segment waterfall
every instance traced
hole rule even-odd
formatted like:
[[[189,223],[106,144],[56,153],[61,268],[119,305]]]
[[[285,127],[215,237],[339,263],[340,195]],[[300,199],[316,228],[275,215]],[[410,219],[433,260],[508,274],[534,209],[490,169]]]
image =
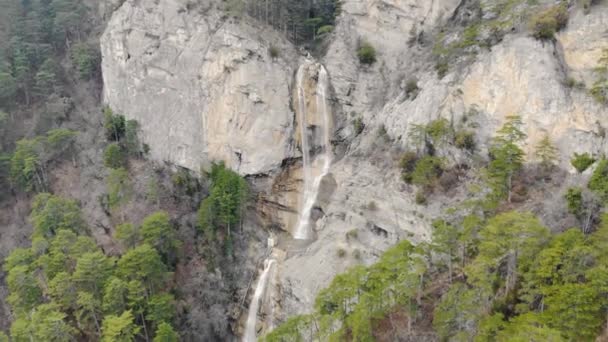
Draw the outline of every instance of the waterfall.
[[[245,342],[256,342],[256,330],[257,316],[260,305],[261,298],[264,293],[268,279],[269,274],[272,268],[276,261],[272,259],[268,259],[264,261],[264,269],[262,274],[257,283],[253,298],[250,304],[246,323],[245,330],[242,341]]]
[[[321,115],[323,120],[321,128],[323,135],[321,154],[317,156],[316,161],[322,162],[320,172],[313,178],[312,173],[313,166],[311,162],[310,149],[307,118],[308,114],[307,110],[304,83],[307,64],[303,64],[299,69],[297,73],[297,84],[298,106],[300,113],[300,123],[301,143],[303,158],[303,174],[304,184],[302,193],[303,195],[301,202],[300,215],[297,226],[294,232],[294,238],[301,240],[308,240],[312,238],[312,233],[310,227],[310,218],[312,210],[317,198],[321,181],[328,174],[332,160],[331,151],[331,121],[327,101],[327,92],[329,84],[329,79],[326,69],[321,65],[319,65],[316,94],[316,104],[317,114]]]

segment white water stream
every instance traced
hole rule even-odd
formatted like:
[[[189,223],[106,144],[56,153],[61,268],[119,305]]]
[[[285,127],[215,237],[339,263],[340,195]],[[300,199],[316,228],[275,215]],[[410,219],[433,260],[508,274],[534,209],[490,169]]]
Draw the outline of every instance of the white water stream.
[[[262,274],[257,283],[253,298],[250,304],[246,323],[245,330],[242,341],[245,342],[255,342],[257,338],[256,337],[256,330],[257,316],[260,304],[261,298],[265,291],[268,280],[269,274],[276,261],[272,259],[268,259],[264,261],[265,266]]]
[[[315,147],[315,142],[310,142],[311,136],[308,131],[308,110],[306,102],[305,81],[307,69],[311,68],[310,62],[300,65],[296,78],[301,140],[301,145],[303,157],[303,176],[304,182],[298,223],[294,232],[294,238],[298,240],[309,240],[313,238],[310,222],[310,216],[318,195],[321,181],[329,172],[332,160],[331,143],[331,132],[332,122],[327,101],[327,93],[329,86],[329,79],[326,69],[319,64],[316,93],[316,104],[317,116],[321,116],[322,122],[317,124],[322,131],[321,152],[315,159],[311,158],[311,147]],[[256,285],[255,291],[249,309],[242,342],[256,342],[256,332],[257,317],[263,295],[267,287],[268,279],[276,262],[273,258],[264,261],[264,269]],[[274,243],[268,246],[272,248]]]
[[[326,69],[320,64],[316,92],[316,109],[322,117],[323,121],[321,128],[323,135],[323,139],[321,149],[321,154],[317,156],[316,160],[322,163],[320,171],[313,179],[313,170],[314,166],[311,162],[310,150],[310,146],[307,121],[308,111],[305,100],[304,76],[306,64],[303,64],[299,69],[297,75],[298,106],[300,113],[301,144],[303,157],[303,173],[304,185],[302,193],[303,196],[301,201],[300,216],[294,234],[294,238],[300,240],[309,240],[313,238],[310,223],[311,213],[318,196],[321,181],[328,174],[332,160],[331,145],[331,124],[330,115],[327,102],[327,92],[329,85],[329,79]]]

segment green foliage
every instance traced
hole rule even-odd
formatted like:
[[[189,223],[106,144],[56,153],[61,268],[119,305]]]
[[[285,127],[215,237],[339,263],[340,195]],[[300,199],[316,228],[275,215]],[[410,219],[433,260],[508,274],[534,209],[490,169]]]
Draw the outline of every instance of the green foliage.
[[[427,204],[427,200],[425,192],[421,190],[420,190],[416,192],[415,197],[415,203],[419,205],[425,205]]]
[[[145,284],[147,292],[151,294],[160,288],[165,282],[166,268],[162,261],[160,256],[156,250],[149,245],[144,244],[126,252],[120,259],[117,264],[117,273],[122,279],[138,281]]]
[[[12,101],[15,96],[17,92],[17,83],[15,79],[8,68],[4,68],[0,64],[0,102],[7,102]]]
[[[210,194],[201,204],[198,213],[198,227],[203,230],[208,240],[212,241],[219,231],[223,232],[225,239],[229,240],[231,233],[231,227],[240,222],[246,203],[249,189],[246,181],[235,172],[227,168],[222,164],[214,164],[210,173],[211,185]]]
[[[399,165],[401,169],[402,175],[402,179],[408,184],[412,183],[412,175],[415,169],[416,169],[416,165],[419,159],[417,154],[412,151],[408,151],[401,157]]]
[[[454,337],[458,340],[464,341],[472,339],[475,333],[475,327],[483,315],[483,308],[485,304],[484,293],[480,292],[475,289],[470,289],[465,285],[461,283],[457,283],[450,287],[449,291],[443,295],[439,303],[434,312],[433,326],[441,340],[447,340]]]
[[[571,163],[574,168],[580,173],[584,172],[586,170],[594,163],[595,163],[596,159],[592,157],[589,153],[577,154],[579,153],[574,153],[574,155],[571,160]]]
[[[317,36],[322,36],[330,33],[334,30],[334,26],[332,25],[326,25],[319,27],[319,29],[317,31]]]
[[[416,164],[415,168],[411,175],[412,179],[412,184],[420,186],[427,189],[433,188],[437,182],[442,173],[444,169],[444,163],[442,159],[437,157],[429,156],[425,156],[420,159]]]
[[[104,153],[104,164],[106,167],[116,169],[120,168],[125,167],[127,163],[127,159],[125,154],[121,146],[117,143],[111,143],[105,148]]]
[[[162,293],[155,295],[151,296],[147,305],[147,311],[146,318],[151,321],[157,325],[166,322],[171,322],[173,318],[175,312],[174,305],[175,300],[173,296],[167,293]]]
[[[24,139],[17,142],[16,148],[10,162],[10,178],[13,183],[19,187],[28,191],[42,191],[46,189],[47,185],[47,181],[45,164],[41,156],[43,152],[43,145],[41,139]]]
[[[35,79],[35,88],[36,92],[39,96],[46,97],[55,92],[57,85],[57,71],[58,67],[53,59],[49,58],[41,65],[34,77]]]
[[[178,342],[179,340],[179,335],[175,331],[171,325],[165,322],[163,322],[159,324],[154,337],[153,342]]]
[[[119,142],[125,134],[126,128],[126,123],[125,119],[123,115],[115,114],[113,112],[108,106],[104,110],[104,126],[106,138],[108,141],[112,141]]]
[[[423,149],[427,154],[431,155],[435,154],[436,149],[444,147],[448,143],[452,141],[453,135],[453,129],[450,122],[444,118],[440,118],[431,121],[425,125],[413,124],[408,134],[408,137],[410,141],[418,150]]]
[[[76,132],[66,129],[55,129],[49,131],[46,136],[38,136],[32,139],[24,139],[17,141],[17,146],[10,160],[10,168],[9,175],[12,182],[19,187],[27,191],[36,191],[40,192],[46,190],[48,181],[47,168],[50,163],[59,159],[63,156],[65,152],[71,150],[76,136]]]
[[[72,277],[74,282],[78,284],[79,288],[96,294],[100,293],[106,281],[112,273],[115,261],[111,258],[106,257],[101,251],[95,251],[97,252],[87,253],[78,258],[75,270]]]
[[[77,132],[67,129],[54,129],[47,132],[47,138],[46,140],[49,145],[49,148],[57,153],[64,151],[70,147],[74,143]]]
[[[420,90],[418,83],[416,79],[410,79],[406,82],[405,87],[405,93],[407,98],[415,99],[417,96]]]
[[[82,79],[90,79],[94,77],[98,72],[100,62],[100,58],[97,51],[90,46],[84,43],[79,43],[71,47],[71,56],[72,62],[78,71],[79,74]]]
[[[6,280],[10,294],[7,299],[7,301],[11,306],[13,311],[19,313],[28,312],[42,301],[42,291],[37,282],[33,272],[27,265],[21,265],[12,268],[8,273]]]
[[[604,105],[608,104],[608,79],[604,78],[601,78],[595,82],[589,91],[589,92],[594,99],[599,103],[603,105]]]
[[[117,169],[111,169],[108,176],[106,180],[107,184],[108,194],[108,200],[110,207],[114,208],[122,205],[129,202],[133,194],[132,184],[127,171],[123,168],[119,168]]]
[[[310,316],[300,316],[292,318],[265,337],[263,341],[300,341],[309,336],[311,325],[317,327],[313,332],[313,337],[322,340],[343,339],[347,333],[356,341],[373,341],[372,329],[374,317],[379,317],[398,305],[405,307],[413,323],[419,306],[416,300],[421,288],[422,275],[426,269],[424,261],[417,255],[414,247],[407,240],[402,242],[385,252],[377,263],[369,267],[357,266],[344,273],[335,277],[329,287],[320,291],[315,301],[315,312]]]
[[[554,167],[557,161],[558,157],[558,150],[553,144],[550,139],[548,135],[545,135],[537,145],[536,147],[535,154],[536,158],[540,161],[540,165],[545,169],[548,170]]]
[[[466,150],[470,152],[475,152],[476,146],[475,133],[471,131],[467,130],[460,130],[455,133],[454,142],[455,146],[460,149]]]
[[[135,120],[127,120],[125,126],[125,130],[124,147],[126,151],[129,155],[136,156],[140,155],[142,151],[141,145],[138,137],[139,123]]]
[[[608,199],[608,159],[601,159],[598,164],[591,177],[588,184],[588,188],[598,194],[604,201]]]
[[[118,315],[127,309],[128,305],[128,284],[123,280],[117,277],[111,277],[106,283],[104,287],[103,294],[103,311],[108,314]]]
[[[366,42],[362,42],[358,50],[357,51],[357,55],[361,64],[368,65],[370,65],[376,62],[376,51],[375,49],[370,43]]]
[[[511,190],[513,177],[523,166],[525,154],[519,144],[526,138],[526,134],[521,130],[522,122],[520,116],[508,116],[505,123],[497,133],[490,148],[491,161],[487,169],[487,179],[492,191],[492,197],[495,199],[507,198],[510,203],[511,200]]]
[[[560,31],[562,29],[567,25],[569,17],[568,12],[567,5],[563,4],[555,5],[533,16],[530,22],[530,27],[532,31],[532,34],[536,39],[545,40],[553,39],[556,32]]]
[[[85,229],[85,225],[81,215],[80,209],[77,203],[73,200],[63,198],[46,193],[43,193],[36,196],[32,203],[32,210],[30,219],[34,227],[34,236],[48,237],[52,236],[61,230],[68,230],[80,233]]]
[[[51,303],[52,304],[41,304],[32,312],[30,326],[31,332],[34,340],[41,341],[60,342],[73,340],[76,332],[76,329],[72,327],[65,321],[66,317],[66,314],[58,310],[57,306]]]
[[[443,79],[447,74],[449,71],[449,63],[446,61],[441,60],[435,64],[435,71],[436,71],[439,78],[439,79]]]
[[[124,223],[116,227],[115,238],[121,242],[127,249],[133,248],[138,245],[141,241],[141,234],[139,228],[130,223]]]
[[[176,233],[170,222],[169,215],[165,212],[160,211],[152,214],[145,218],[139,231],[143,239],[143,242],[153,247],[167,260],[173,260],[176,256],[180,243],[176,236]]]
[[[129,342],[134,341],[141,328],[135,324],[133,315],[131,311],[126,311],[119,316],[111,315],[106,316],[103,322],[102,335],[101,342]]]
[[[574,215],[578,218],[580,218],[583,212],[583,200],[582,189],[577,187],[569,188],[564,196],[567,202],[568,212]]]
[[[190,171],[186,169],[179,169],[179,171],[174,174],[171,179],[173,184],[177,189],[179,193],[180,192],[188,196],[192,196],[200,190],[200,184],[198,179],[190,173]]]

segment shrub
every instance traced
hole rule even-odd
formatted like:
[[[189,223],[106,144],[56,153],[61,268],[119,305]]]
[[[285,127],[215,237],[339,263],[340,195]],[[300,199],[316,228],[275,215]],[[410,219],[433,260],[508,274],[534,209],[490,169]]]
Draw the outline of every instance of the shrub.
[[[368,65],[370,65],[376,62],[376,51],[374,47],[369,43],[367,42],[363,42],[360,46],[357,52],[357,55],[359,59],[360,63]]]
[[[402,178],[406,183],[411,184],[412,180],[412,174],[416,168],[416,164],[418,160],[418,155],[412,151],[407,151],[402,157],[400,161],[399,165],[402,171]]]
[[[317,35],[320,36],[331,33],[333,31],[334,27],[335,26],[329,25],[323,25],[325,26],[321,26],[317,31]]]
[[[353,256],[356,260],[360,260],[362,256],[360,250],[356,249],[355,249],[352,254]]]
[[[390,139],[388,133],[384,124],[381,124],[377,131],[377,137],[383,139],[385,140],[383,141],[389,141]]]
[[[440,61],[436,63],[435,68],[436,71],[439,78],[440,79],[441,79],[446,76],[449,70],[449,65],[447,61]]]
[[[405,89],[405,93],[407,98],[410,98],[415,99],[417,96],[420,89],[418,86],[417,80],[415,79],[410,79],[406,82]]]
[[[588,184],[589,189],[593,190],[595,192],[604,200],[608,199],[608,159],[601,159],[598,164]]]
[[[574,155],[571,161],[572,166],[580,173],[581,173],[588,169],[596,160],[589,153],[577,154],[579,153],[574,153]]]
[[[588,91],[594,99],[599,103],[604,105],[608,104],[608,79],[601,79],[593,84],[592,88]]]
[[[358,235],[358,230],[356,229],[352,229],[346,233],[346,238],[349,240],[353,239],[357,239]]]
[[[89,79],[93,77],[97,72],[99,68],[100,61],[99,52],[91,47],[84,43],[80,43],[73,46],[71,52],[72,62],[77,69],[81,78],[85,79]]]
[[[126,165],[126,155],[125,153],[118,143],[110,143],[106,148],[104,152],[104,166],[115,169],[123,167]]]
[[[274,45],[270,45],[268,49],[268,52],[271,58],[274,59],[279,57],[280,56],[280,52],[278,48]]]
[[[414,170],[412,174],[412,182],[413,184],[427,188],[433,187],[441,175],[443,171],[443,162],[440,158],[431,156],[425,156],[418,161]]]
[[[470,131],[464,130],[460,130],[455,135],[454,142],[456,147],[460,149],[467,150],[471,152],[475,150],[476,146],[475,137],[475,133]]]
[[[447,138],[452,134],[452,128],[450,123],[447,119],[443,118],[439,118],[428,123],[425,128],[426,134],[430,137],[434,147],[439,147],[445,143]]]
[[[109,141],[118,141],[125,135],[126,129],[126,122],[124,116],[117,114],[115,115],[112,110],[108,106],[104,110],[104,126],[106,138]]]
[[[337,251],[337,256],[341,258],[344,258],[346,256],[347,252],[343,248],[339,248]]]
[[[576,216],[576,217],[580,217],[582,210],[583,202],[582,189],[578,187],[573,188],[569,188],[564,196],[567,202],[568,212]]]
[[[553,39],[555,33],[564,28],[567,24],[569,16],[566,5],[556,5],[547,9],[532,17],[530,24],[533,36],[537,39],[544,40]]]
[[[426,205],[427,202],[425,193],[422,191],[418,191],[415,196],[415,203],[419,205]]]

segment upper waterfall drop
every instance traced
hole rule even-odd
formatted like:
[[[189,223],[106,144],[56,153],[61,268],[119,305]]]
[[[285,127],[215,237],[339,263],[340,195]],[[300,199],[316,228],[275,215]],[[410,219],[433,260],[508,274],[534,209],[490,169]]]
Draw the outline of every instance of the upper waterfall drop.
[[[300,66],[296,77],[301,140],[301,145],[303,157],[302,173],[304,182],[300,208],[300,216],[294,234],[294,238],[300,240],[311,240],[313,236],[310,225],[310,216],[318,195],[322,179],[329,173],[332,160],[331,142],[332,122],[331,115],[327,101],[327,94],[329,87],[329,77],[327,71],[323,65],[317,63],[318,69],[316,92],[316,118],[320,115],[322,120],[317,125],[322,132],[322,140],[320,141],[321,153],[313,159],[311,155],[311,147],[316,147],[310,142],[309,123],[310,117],[306,100],[306,92],[305,81],[306,71],[310,69],[311,64],[305,63]]]

